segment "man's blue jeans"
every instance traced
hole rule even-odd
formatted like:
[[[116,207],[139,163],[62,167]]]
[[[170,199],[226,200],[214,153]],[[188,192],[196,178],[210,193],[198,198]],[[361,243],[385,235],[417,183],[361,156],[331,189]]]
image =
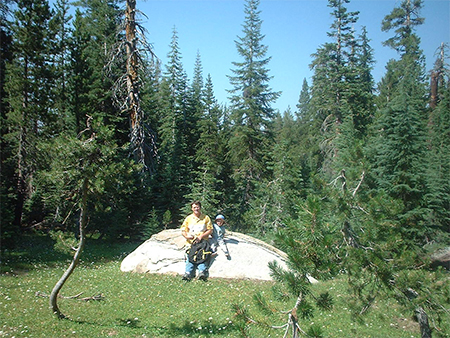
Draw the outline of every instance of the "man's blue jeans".
[[[191,278],[195,277],[195,270],[198,269],[199,271],[199,273],[204,273],[206,272],[208,267],[207,262],[202,263],[198,264],[191,263],[187,258],[186,260],[185,273],[189,275]]]

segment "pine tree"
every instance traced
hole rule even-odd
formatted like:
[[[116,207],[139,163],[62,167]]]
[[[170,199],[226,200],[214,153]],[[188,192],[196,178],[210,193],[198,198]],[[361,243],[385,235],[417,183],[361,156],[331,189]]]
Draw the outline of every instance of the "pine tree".
[[[298,102],[296,106],[298,110],[296,111],[296,115],[297,119],[302,120],[307,120],[310,113],[309,108],[311,98],[310,89],[307,81],[305,77],[303,80],[301,92],[300,93]]]
[[[78,3],[84,11],[78,9],[75,15],[73,39],[74,43],[71,53],[71,73],[70,90],[72,101],[71,110],[76,122],[76,135],[85,130],[85,121],[88,116],[95,120],[102,119],[102,123],[114,136],[113,138],[119,147],[117,154],[119,162],[128,158],[130,126],[128,116],[119,112],[114,100],[113,84],[123,75],[126,64],[124,59],[116,64],[110,64],[111,52],[123,38],[123,31],[118,31],[124,13],[119,7],[116,1],[105,2],[94,0],[88,0]],[[130,167],[130,171],[126,172],[121,171],[122,176],[121,184],[105,186],[105,194],[101,196],[102,207],[93,212],[90,216],[96,230],[103,236],[114,238],[127,235],[135,236],[136,231],[135,227],[147,213],[141,210],[145,205],[142,201],[145,195],[138,177],[134,172],[135,167]],[[122,194],[117,191],[122,189]]]
[[[92,112],[90,108],[89,97],[90,77],[92,73],[91,67],[89,63],[84,61],[90,38],[90,34],[86,29],[86,22],[80,9],[76,9],[75,18],[73,21],[74,30],[72,34],[73,45],[70,51],[71,62],[70,67],[71,76],[69,77],[68,89],[71,94],[69,98],[70,102],[69,105],[74,123],[75,124],[74,129],[77,134],[83,130],[86,116],[91,116]]]
[[[348,12],[345,6],[351,0],[329,0],[328,6],[332,8],[332,15],[334,20],[330,27],[331,31],[326,34],[333,39],[333,42],[324,44],[314,55],[315,59],[311,65],[314,70],[312,93],[312,104],[323,111],[323,116],[322,120],[329,118],[337,123],[341,122],[346,112],[346,100],[345,93],[348,86],[345,81],[351,72],[349,57],[352,53],[354,48],[355,38],[352,26],[357,22],[359,12]],[[322,94],[322,102],[319,101]],[[327,117],[331,114],[332,117]]]
[[[6,98],[6,65],[11,63],[13,57],[12,48],[13,35],[9,27],[10,22],[8,21],[9,13],[8,7],[10,0],[0,3],[0,98],[0,145],[1,149],[0,160],[1,171],[0,172],[0,200],[1,198],[0,216],[2,223],[0,231],[0,241],[5,248],[13,245],[19,228],[13,226],[13,222],[14,216],[13,212],[14,208],[14,199],[9,195],[15,191],[14,179],[10,179],[14,176],[15,165],[11,159],[13,159],[12,151],[5,137],[8,133],[7,118],[7,113],[10,109]]]
[[[187,137],[188,133],[187,125],[188,93],[187,77],[181,62],[182,58],[178,43],[178,35],[176,29],[174,28],[168,56],[168,63],[162,79],[160,94],[161,100],[161,110],[159,114],[161,122],[159,134],[161,164],[158,169],[158,174],[161,185],[159,188],[159,193],[158,200],[165,209],[170,211],[176,221],[180,218],[180,211],[185,205],[183,197],[189,184],[189,179],[191,174],[188,169],[189,165]]]
[[[39,138],[50,137],[55,132],[54,128],[55,116],[50,109],[50,90],[53,77],[47,62],[50,58],[51,42],[52,33],[49,29],[49,21],[53,14],[47,1],[43,0],[18,1],[17,5],[19,9],[14,12],[14,20],[11,26],[12,40],[12,61],[6,65],[6,80],[5,87],[7,104],[9,108],[7,115],[8,134],[4,138],[8,145],[11,157],[9,160],[14,169],[14,176],[9,178],[14,182],[15,188],[13,225],[17,229],[30,220],[25,219],[24,206],[30,200],[33,189],[33,177],[39,165],[40,156],[38,154],[37,143]]]
[[[99,217],[93,217],[93,210],[105,209],[105,201],[109,198],[115,200],[122,194],[129,194],[126,179],[130,179],[130,172],[136,171],[132,160],[124,158],[114,136],[113,126],[104,124],[102,117],[87,117],[86,128],[75,137],[66,133],[54,138],[44,149],[43,156],[48,158],[49,167],[39,172],[40,188],[44,188],[47,193],[45,197],[51,200],[59,200],[59,204],[62,215],[55,213],[54,217],[65,219],[60,225],[64,225],[68,229],[76,229],[78,243],[72,261],[67,269],[53,288],[49,298],[50,307],[53,313],[59,318],[65,318],[57,303],[60,291],[79,263],[81,255],[86,243],[86,235],[88,231],[88,219],[91,219],[90,225],[98,224]],[[104,197],[112,191],[111,186],[117,189],[111,196]],[[109,223],[112,227],[121,220],[116,219]],[[120,209],[115,216],[120,215]]]
[[[429,188],[429,193],[426,197],[431,211],[428,222],[439,227],[445,232],[450,232],[450,158],[450,87],[450,81],[448,75],[448,71],[445,65],[446,55],[444,46],[441,45],[438,57],[431,75],[430,115],[428,121],[428,156],[427,185]]]
[[[299,101],[297,105],[298,111],[296,112],[298,129],[298,141],[297,145],[298,149],[298,155],[301,159],[302,176],[306,178],[316,173],[320,170],[320,166],[323,160],[319,146],[320,142],[320,135],[319,133],[321,121],[317,117],[314,110],[311,105],[311,90],[306,79],[304,79],[299,97]]]
[[[113,69],[109,70],[109,76],[105,71],[110,59],[110,52],[121,38],[117,33],[117,29],[120,25],[123,12],[119,8],[117,0],[106,2],[98,0],[85,0],[79,3],[84,12],[78,11],[76,15],[74,36],[76,45],[73,57],[73,65],[77,79],[80,86],[76,88],[84,110],[79,117],[80,129],[83,130],[86,115],[93,116],[98,114],[104,117],[106,123],[111,123],[116,126],[115,131],[117,140],[122,145],[129,141],[128,133],[129,127],[128,120],[121,116],[117,117],[116,109],[113,98],[113,84],[122,74],[121,69],[125,68],[125,62]]]
[[[200,53],[198,51],[197,54],[194,66],[194,76],[188,91],[188,99],[186,117],[186,138],[188,155],[189,159],[188,161],[190,166],[189,171],[193,171],[197,170],[198,164],[195,159],[196,155],[196,147],[198,143],[200,135],[199,134],[199,121],[203,118],[203,114],[205,110],[205,105],[203,96],[204,94],[204,87],[203,70]]]
[[[366,29],[364,27],[359,41],[354,40],[351,46],[351,52],[348,57],[348,66],[349,70],[346,74],[346,81],[347,88],[344,92],[346,114],[336,131],[334,142],[336,153],[332,166],[334,172],[341,174],[344,169],[346,178],[354,182],[364,178],[368,167],[368,163],[364,149],[368,129],[371,124],[373,115],[375,110],[373,89],[374,83],[371,72],[373,63],[372,48],[370,47]]]
[[[245,4],[245,22],[243,26],[243,37],[239,37],[236,43],[238,53],[244,60],[240,62],[234,62],[233,76],[229,76],[230,82],[233,87],[230,91],[232,128],[229,143],[230,152],[229,157],[232,165],[235,169],[235,178],[239,196],[237,200],[238,208],[242,214],[248,207],[248,203],[252,198],[256,182],[268,176],[266,164],[268,151],[272,136],[271,127],[274,111],[271,105],[281,93],[272,91],[269,87],[270,76],[267,67],[271,57],[266,57],[268,48],[262,42],[264,37],[261,33],[262,22],[258,8],[259,0],[247,0]]]
[[[349,83],[349,90],[345,93],[346,99],[354,127],[358,132],[360,138],[365,136],[367,132],[367,128],[372,121],[371,117],[373,116],[375,108],[374,101],[374,80],[372,75],[372,71],[374,62],[373,55],[373,50],[370,45],[370,41],[367,35],[366,27],[363,27],[359,39],[354,42],[353,49],[349,57],[349,63],[350,71],[346,77],[346,82]]]
[[[302,198],[306,196],[302,174],[303,174],[303,158],[299,144],[301,137],[298,132],[298,123],[294,120],[291,110],[287,109],[282,116],[277,114],[274,125],[275,141],[273,145],[272,155],[273,161],[271,165],[273,171],[273,175],[270,181],[264,181],[260,183],[267,185],[265,189],[261,189],[262,193],[260,199],[264,200],[265,210],[263,220],[258,223],[265,224],[266,233],[275,232],[288,220],[296,218],[296,209],[298,201]]]
[[[313,324],[309,327],[305,324],[301,324],[301,319],[313,317],[314,307],[322,309],[331,309],[333,305],[333,297],[327,292],[317,295],[312,291],[311,282],[316,278],[323,280],[336,276],[340,269],[341,239],[336,234],[340,232],[329,221],[333,218],[333,214],[328,207],[328,203],[317,195],[310,194],[307,198],[298,204],[298,218],[286,220],[284,227],[280,228],[276,236],[277,246],[283,250],[288,256],[290,270],[285,270],[275,262],[269,264],[272,277],[278,282],[276,290],[281,294],[292,296],[291,300],[295,299],[290,310],[283,310],[287,317],[286,324],[278,327],[286,327],[284,336],[295,338],[301,335],[316,337],[322,337],[322,331],[315,328]],[[256,323],[267,327],[265,320],[251,318],[249,312],[236,305],[236,317],[247,325]],[[257,305],[263,306],[267,303],[262,295],[256,295]],[[274,311],[272,305],[270,313]]]
[[[318,49],[310,66],[314,72],[311,93],[311,107],[315,114],[312,118],[316,129],[315,133],[321,135],[319,142],[324,162],[320,164],[322,173],[331,178],[336,171],[332,166],[339,151],[334,141],[339,132],[340,125],[348,115],[353,116],[350,101],[355,99],[351,98],[359,88],[356,82],[361,70],[356,70],[358,61],[355,50],[356,46],[353,25],[357,22],[359,12],[348,12],[345,6],[350,0],[329,0],[328,6],[332,8],[332,15],[334,20],[327,35],[332,38],[332,42],[326,43]]]
[[[422,18],[415,19],[410,17],[420,9],[420,1],[414,2],[414,6],[407,0],[383,20],[383,26],[385,30],[395,29],[396,35],[385,43],[401,52],[401,58],[398,62],[390,64],[396,68],[395,74],[403,74],[396,80],[397,84],[393,87],[390,100],[380,112],[378,128],[381,131],[375,163],[379,186],[387,191],[392,197],[400,199],[404,205],[404,211],[400,217],[403,218],[404,230],[409,234],[406,238],[413,239],[419,243],[425,240],[427,230],[422,225],[424,210],[423,194],[425,189],[425,170],[426,166],[424,162],[426,146],[425,140],[426,103],[423,56],[419,48],[419,39],[413,31],[414,25],[424,22]],[[410,27],[404,27],[404,23],[408,23]]]
[[[226,152],[225,143],[221,136],[221,125],[222,111],[217,102],[214,96],[212,79],[209,73],[206,80],[205,88],[202,95],[202,105],[204,109],[198,123],[199,138],[196,147],[195,161],[199,164],[194,174],[192,185],[189,190],[189,194],[185,196],[188,200],[201,200],[204,211],[212,216],[215,213],[219,213],[223,207],[223,182],[220,178],[224,169],[224,160]]]
[[[370,269],[370,274],[380,276],[374,287],[383,287],[404,306],[416,315],[422,332],[422,337],[432,337],[427,315],[432,315],[434,322],[439,321],[441,315],[439,310],[443,295],[438,290],[439,272],[433,272],[428,275],[419,271],[427,264],[424,252],[431,239],[444,238],[428,218],[430,206],[426,198],[430,191],[426,177],[428,169],[426,124],[428,120],[427,111],[427,101],[424,72],[424,58],[419,46],[420,40],[413,29],[425,20],[419,16],[423,1],[405,0],[383,20],[383,30],[388,31],[394,30],[394,36],[384,43],[399,52],[400,59],[389,62],[386,76],[380,86],[382,90],[373,143],[374,151],[371,156],[373,160],[374,186],[377,195],[389,200],[391,205],[396,205],[395,209],[387,212],[388,218],[378,223],[382,227],[384,222],[389,224],[389,238],[382,234],[375,237],[373,255],[365,252],[369,256],[362,259],[374,263],[375,269]],[[365,271],[359,267],[354,269],[357,273],[350,279],[355,281],[359,271]],[[367,288],[360,285],[356,287],[361,290]],[[376,233],[376,229],[371,229],[371,233]],[[375,285],[371,282],[365,285]]]
[[[75,133],[75,122],[74,117],[70,108],[70,95],[68,82],[71,75],[70,68],[70,51],[72,47],[72,36],[73,30],[70,25],[72,17],[69,13],[69,4],[68,0],[58,0],[55,5],[55,14],[48,24],[56,34],[53,39],[53,47],[52,56],[53,60],[52,64],[54,69],[55,76],[54,93],[54,107],[58,113],[56,129],[59,131],[70,129]]]

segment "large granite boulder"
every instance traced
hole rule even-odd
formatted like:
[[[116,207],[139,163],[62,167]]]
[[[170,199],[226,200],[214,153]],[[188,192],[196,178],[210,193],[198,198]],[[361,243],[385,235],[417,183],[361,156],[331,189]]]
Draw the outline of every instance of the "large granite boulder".
[[[266,243],[250,236],[235,232],[227,231],[225,241],[229,250],[231,258],[228,260],[219,247],[218,254],[213,260],[209,270],[209,277],[250,279],[265,280],[271,280],[270,271],[267,264],[272,261],[276,261],[285,268],[287,258],[285,253]],[[121,264],[121,270],[125,272],[150,273],[162,273],[183,274],[185,265],[185,239],[183,238],[179,229],[173,229],[171,230],[166,230],[154,235],[146,241],[124,259]]]
[[[446,248],[441,249],[434,253],[431,257],[433,266],[442,266],[446,268],[448,270],[450,270],[450,247],[446,247]]]

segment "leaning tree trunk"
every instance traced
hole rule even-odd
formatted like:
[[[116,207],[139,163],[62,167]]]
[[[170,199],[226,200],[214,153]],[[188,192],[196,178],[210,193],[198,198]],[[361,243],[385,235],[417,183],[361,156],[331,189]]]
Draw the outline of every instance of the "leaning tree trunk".
[[[285,330],[284,338],[288,336],[289,329],[291,329],[292,334],[291,338],[298,338],[300,334],[307,336],[307,334],[301,329],[299,324],[298,321],[298,316],[297,312],[300,305],[303,300],[303,294],[301,291],[292,310],[290,311],[287,325],[286,326],[286,332]]]
[[[426,313],[422,307],[418,307],[415,311],[418,322],[420,327],[421,333],[421,338],[431,338],[432,336],[431,331],[428,320],[428,317]]]
[[[65,272],[60,279],[55,285],[50,295],[50,306],[54,314],[59,318],[65,318],[64,314],[62,314],[57,304],[57,299],[60,291],[63,286],[75,269],[79,262],[80,257],[85,244],[85,232],[87,220],[87,204],[88,184],[88,180],[86,177],[83,182],[82,189],[81,203],[80,208],[79,229],[80,233],[79,238],[79,243],[77,249],[75,253],[72,261],[69,267]]]

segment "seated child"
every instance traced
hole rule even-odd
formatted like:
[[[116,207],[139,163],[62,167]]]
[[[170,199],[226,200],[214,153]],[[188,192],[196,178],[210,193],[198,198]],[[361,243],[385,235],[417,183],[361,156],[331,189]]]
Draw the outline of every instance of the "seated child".
[[[225,232],[226,231],[225,226],[225,220],[224,216],[219,214],[220,215],[217,215],[213,224],[214,230],[212,236],[211,247],[213,252],[217,255],[217,247],[219,246],[229,260],[231,258],[226,244],[224,240]]]

